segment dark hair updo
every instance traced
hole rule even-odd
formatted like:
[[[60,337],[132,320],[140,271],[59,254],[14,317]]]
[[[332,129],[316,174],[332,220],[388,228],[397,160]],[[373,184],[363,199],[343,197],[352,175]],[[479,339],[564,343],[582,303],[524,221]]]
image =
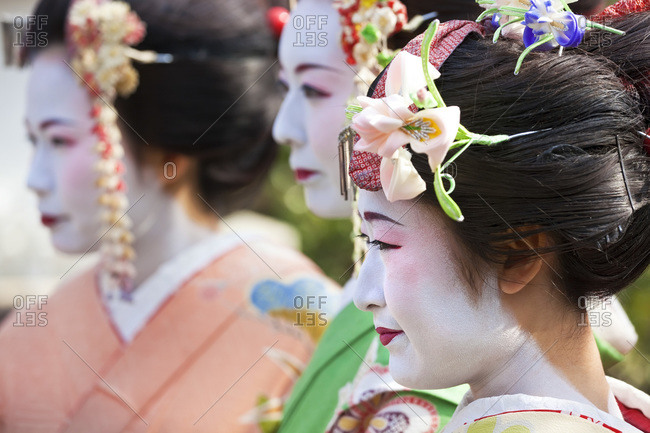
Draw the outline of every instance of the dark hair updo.
[[[461,107],[461,123],[473,132],[484,134],[514,134],[530,131],[540,131],[494,146],[471,145],[449,169],[457,184],[452,196],[463,211],[465,221],[453,226],[466,250],[486,261],[503,263],[550,252],[557,259],[552,261],[554,284],[577,306],[581,297],[610,296],[623,289],[640,276],[650,263],[650,158],[645,151],[640,131],[646,131],[650,123],[650,12],[617,19],[606,24],[628,32],[623,37],[593,31],[579,48],[566,50],[561,57],[556,51],[531,53],[526,59],[518,76],[513,75],[515,64],[523,48],[521,42],[502,40],[493,45],[491,38],[468,37],[453,53],[441,68],[442,76],[436,82],[446,104]],[[537,233],[547,234],[551,244],[541,250],[508,251],[503,245]],[[433,177],[424,154],[414,154],[413,163],[429,188],[423,195],[428,203],[438,205],[432,186]]]
[[[437,14],[435,18],[442,22],[452,20],[473,20],[480,15],[483,10],[476,2],[476,0],[439,0],[435,1],[421,0],[399,0],[406,6],[409,20],[418,15],[423,16],[433,12]],[[412,39],[419,34],[425,31],[431,20],[427,20],[411,32],[402,31],[392,36],[388,40],[388,44],[391,49],[401,49]]]
[[[271,70],[276,45],[265,22],[265,1],[254,0],[222,1],[198,0],[126,0],[146,24],[147,33],[142,43],[134,48],[174,55],[174,62],[167,64],[133,64],[139,74],[139,84],[135,93],[124,99],[118,98],[115,105],[124,122],[121,128],[130,147],[141,161],[150,148],[196,158],[198,193],[219,212],[229,212],[246,204],[263,180],[276,154],[276,147],[270,138],[270,129],[277,101],[273,88],[275,76]],[[71,0],[41,0],[34,14],[48,16],[46,32],[50,43],[64,43],[64,27]]]

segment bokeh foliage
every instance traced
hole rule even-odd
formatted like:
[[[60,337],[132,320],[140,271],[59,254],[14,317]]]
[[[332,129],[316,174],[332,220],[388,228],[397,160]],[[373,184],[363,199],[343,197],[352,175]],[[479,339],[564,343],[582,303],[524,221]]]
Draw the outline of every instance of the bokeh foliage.
[[[258,206],[260,211],[290,224],[299,232],[302,242],[302,251],[319,265],[327,275],[342,286],[351,276],[352,256],[352,223],[347,219],[328,220],[317,217],[310,212],[306,206],[302,187],[296,183],[288,163],[289,148],[285,146],[280,146],[279,155],[267,181]]]

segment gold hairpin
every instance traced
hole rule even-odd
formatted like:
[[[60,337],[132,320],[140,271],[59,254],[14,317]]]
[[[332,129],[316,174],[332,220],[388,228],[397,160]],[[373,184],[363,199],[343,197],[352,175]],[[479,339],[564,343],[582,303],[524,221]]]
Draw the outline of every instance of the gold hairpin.
[[[348,170],[349,165],[354,143],[354,139],[356,134],[351,127],[347,127],[339,133],[338,142],[339,167],[340,179],[340,192],[346,201],[350,200],[350,196],[353,196],[353,190],[354,186],[350,178]]]

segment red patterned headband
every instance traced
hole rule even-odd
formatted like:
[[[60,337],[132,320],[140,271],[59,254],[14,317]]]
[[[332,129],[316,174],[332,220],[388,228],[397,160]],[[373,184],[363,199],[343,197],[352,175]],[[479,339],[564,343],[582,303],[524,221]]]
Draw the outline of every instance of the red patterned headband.
[[[598,21],[602,21],[611,18],[619,17],[634,13],[637,13],[650,11],[650,2],[647,0],[622,0],[608,7],[599,14],[592,18]]]

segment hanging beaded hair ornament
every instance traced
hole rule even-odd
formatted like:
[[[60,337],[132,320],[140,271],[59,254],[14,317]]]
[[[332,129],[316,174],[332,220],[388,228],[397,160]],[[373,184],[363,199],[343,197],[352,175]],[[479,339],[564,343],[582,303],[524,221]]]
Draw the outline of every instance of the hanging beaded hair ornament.
[[[134,285],[135,269],[132,262],[136,255],[132,246],[134,239],[130,229],[132,224],[128,214],[128,203],[124,178],[125,167],[122,161],[124,153],[121,134],[117,124],[117,112],[113,105],[118,94],[123,97],[133,94],[138,84],[138,75],[131,62],[135,60],[148,63],[157,62],[166,63],[170,61],[170,56],[136,50],[130,47],[141,42],[145,34],[145,25],[126,3],[117,1],[91,0],[77,0],[71,6],[66,25],[67,39],[71,55],[71,67],[81,83],[86,86],[92,101],[92,108],[90,114],[94,121],[93,133],[98,137],[95,149],[99,159],[95,166],[98,176],[95,184],[100,190],[99,203],[102,208],[101,251],[102,256],[99,277],[99,285],[108,298],[118,294],[125,300],[130,300]]]

